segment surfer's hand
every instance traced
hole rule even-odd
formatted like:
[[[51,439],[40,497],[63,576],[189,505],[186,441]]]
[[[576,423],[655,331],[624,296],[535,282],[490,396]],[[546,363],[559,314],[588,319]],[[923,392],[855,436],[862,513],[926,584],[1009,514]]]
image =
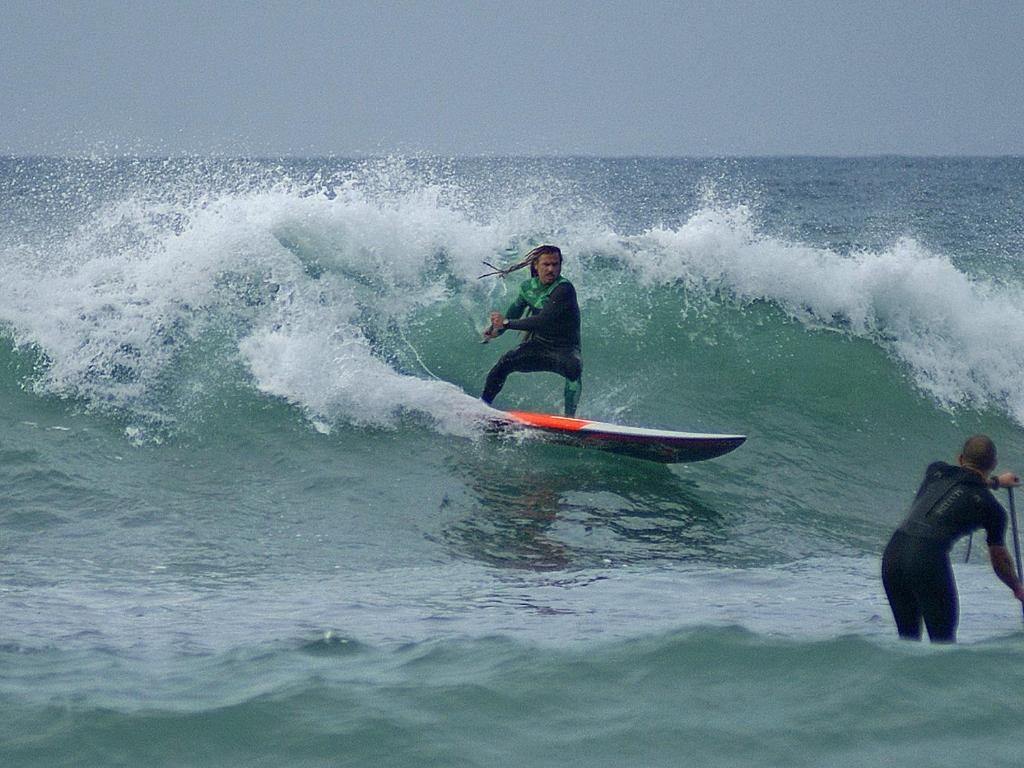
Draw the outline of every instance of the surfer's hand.
[[[1000,488],[1016,487],[1020,485],[1020,478],[1016,473],[1010,472],[1006,472],[997,476],[998,483]]]
[[[490,314],[491,328],[496,332],[500,331],[503,327],[505,320],[504,316],[499,312],[493,310]]]

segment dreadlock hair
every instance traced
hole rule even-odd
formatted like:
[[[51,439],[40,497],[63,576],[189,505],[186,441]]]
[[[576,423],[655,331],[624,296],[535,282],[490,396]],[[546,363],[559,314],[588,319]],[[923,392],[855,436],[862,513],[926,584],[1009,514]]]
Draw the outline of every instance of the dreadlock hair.
[[[481,275],[478,279],[489,276],[496,275],[504,277],[529,265],[533,277],[537,276],[535,265],[536,260],[545,255],[557,255],[560,264],[563,258],[559,247],[544,244],[536,247],[529,251],[523,259],[515,264],[505,268],[499,268],[488,262],[484,261],[484,265],[490,267],[493,271]]]

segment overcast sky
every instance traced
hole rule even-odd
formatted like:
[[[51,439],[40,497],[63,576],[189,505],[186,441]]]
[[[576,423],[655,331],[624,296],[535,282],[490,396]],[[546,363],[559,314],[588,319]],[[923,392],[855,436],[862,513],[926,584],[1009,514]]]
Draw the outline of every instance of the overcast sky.
[[[0,0],[0,154],[189,153],[248,155],[486,154],[706,155],[1024,154],[1024,0],[872,0],[615,2],[492,0],[456,2],[303,2],[163,0],[156,2]]]

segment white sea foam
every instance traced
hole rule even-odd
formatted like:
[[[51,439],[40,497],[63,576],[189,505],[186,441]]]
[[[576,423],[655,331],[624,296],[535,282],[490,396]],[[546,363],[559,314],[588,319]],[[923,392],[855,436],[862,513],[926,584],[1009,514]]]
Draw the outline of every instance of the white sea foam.
[[[0,317],[19,344],[37,347],[47,359],[41,389],[168,420],[175,416],[161,409],[157,384],[171,375],[178,354],[210,328],[230,325],[237,336],[238,351],[259,389],[301,406],[316,418],[372,425],[390,425],[400,413],[423,412],[447,431],[466,431],[466,420],[452,418],[453,411],[473,416],[482,406],[452,385],[401,374],[379,359],[365,335],[363,315],[369,310],[402,321],[414,309],[444,296],[444,275],[453,272],[465,279],[479,271],[481,258],[492,258],[501,235],[440,204],[432,189],[420,189],[382,201],[372,201],[354,188],[342,188],[335,197],[278,188],[244,194],[229,194],[176,213],[178,225],[170,231],[152,225],[163,204],[148,206],[129,199],[107,207],[97,219],[60,244],[60,252],[6,252],[0,289]],[[438,258],[445,259],[445,274],[435,274]]]
[[[475,433],[476,417],[486,414],[486,406],[450,383],[399,374],[375,356],[364,340],[341,333],[327,339],[317,328],[293,328],[262,328],[241,341],[240,348],[260,390],[300,406],[314,416],[314,424],[325,425],[324,419],[343,418],[346,423],[376,427],[393,425],[402,413],[427,415],[442,432],[469,436]]]

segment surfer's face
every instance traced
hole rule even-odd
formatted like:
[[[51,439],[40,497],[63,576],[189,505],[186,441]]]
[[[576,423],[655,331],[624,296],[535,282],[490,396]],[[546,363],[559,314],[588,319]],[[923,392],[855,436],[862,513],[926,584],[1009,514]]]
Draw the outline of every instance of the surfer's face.
[[[556,254],[543,254],[535,261],[534,265],[540,282],[544,285],[550,285],[560,276],[561,268],[561,260]]]

